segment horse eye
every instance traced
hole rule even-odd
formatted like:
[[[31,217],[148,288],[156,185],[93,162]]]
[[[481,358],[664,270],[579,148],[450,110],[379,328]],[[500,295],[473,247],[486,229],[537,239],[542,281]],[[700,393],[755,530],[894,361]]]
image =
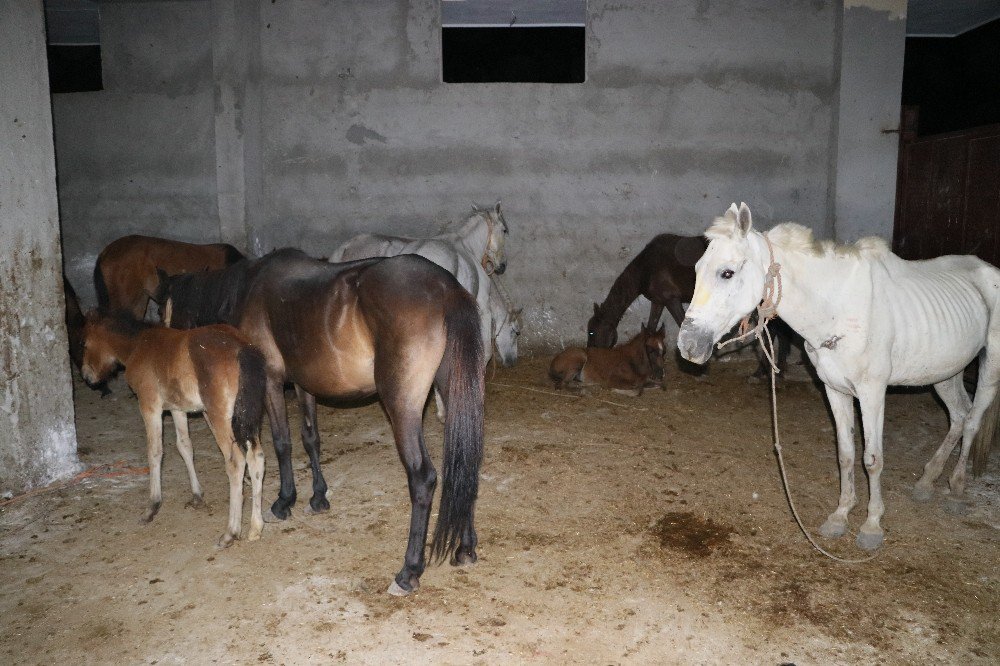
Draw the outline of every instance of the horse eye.
[[[732,278],[734,274],[734,271],[730,269],[726,269],[722,271],[721,276],[722,278],[727,280]]]

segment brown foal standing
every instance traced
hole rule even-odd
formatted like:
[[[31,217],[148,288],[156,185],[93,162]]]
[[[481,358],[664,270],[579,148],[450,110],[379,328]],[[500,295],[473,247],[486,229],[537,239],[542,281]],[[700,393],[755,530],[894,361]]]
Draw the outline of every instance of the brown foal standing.
[[[586,348],[568,348],[556,356],[550,365],[549,374],[556,388],[576,388],[595,384],[620,391],[639,395],[646,386],[662,384],[664,372],[665,333],[663,324],[654,332],[643,326],[640,332],[626,343],[610,349],[590,347]]]
[[[146,429],[150,485],[150,502],[142,522],[152,521],[161,504],[162,416],[164,410],[170,410],[174,422],[177,447],[187,467],[193,495],[189,505],[201,505],[202,491],[193,464],[191,439],[188,432],[187,413],[202,411],[225,459],[230,489],[229,525],[217,544],[225,548],[241,535],[244,469],[249,468],[252,485],[251,521],[247,540],[257,540],[262,532],[261,498],[264,458],[259,439],[266,381],[263,356],[234,328],[227,325],[216,325],[187,330],[176,330],[138,321],[124,315],[109,315],[97,310],[87,314],[83,335],[84,343],[82,375],[91,384],[106,380],[121,366],[125,366],[125,380],[136,394]]]

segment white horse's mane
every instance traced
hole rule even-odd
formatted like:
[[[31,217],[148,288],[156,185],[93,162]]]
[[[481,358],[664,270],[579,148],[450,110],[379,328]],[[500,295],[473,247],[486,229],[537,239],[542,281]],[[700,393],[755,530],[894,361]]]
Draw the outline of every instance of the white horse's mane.
[[[839,244],[829,240],[815,240],[812,229],[793,222],[786,222],[775,226],[764,234],[772,243],[788,251],[799,252],[821,257],[828,256],[870,258],[883,257],[892,253],[885,240],[875,236],[862,238],[851,244]],[[717,217],[703,235],[710,241],[719,238],[735,238],[738,232],[738,221],[730,217]]]

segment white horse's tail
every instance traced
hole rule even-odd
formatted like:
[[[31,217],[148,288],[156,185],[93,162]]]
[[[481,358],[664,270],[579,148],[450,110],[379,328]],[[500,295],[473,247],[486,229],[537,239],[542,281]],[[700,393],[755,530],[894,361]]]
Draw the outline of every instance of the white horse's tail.
[[[980,427],[973,441],[971,455],[973,464],[972,473],[974,477],[980,476],[986,469],[991,451],[1000,435],[1000,396],[1000,392],[998,392],[987,411],[984,413]]]

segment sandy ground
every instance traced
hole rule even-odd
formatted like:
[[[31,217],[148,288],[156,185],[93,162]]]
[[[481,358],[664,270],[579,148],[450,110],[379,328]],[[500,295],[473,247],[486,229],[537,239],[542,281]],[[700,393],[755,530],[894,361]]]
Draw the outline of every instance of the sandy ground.
[[[633,398],[598,390],[582,396],[553,393],[544,378],[548,359],[538,357],[492,373],[488,384],[486,455],[477,514],[480,561],[472,567],[431,566],[418,593],[400,600],[383,592],[402,562],[409,508],[405,478],[379,405],[347,410],[320,407],[324,470],[330,486],[331,512],[307,517],[300,510],[310,491],[305,456],[296,440],[295,457],[300,503],[287,523],[266,526],[262,540],[216,551],[228,508],[222,459],[202,419],[191,420],[197,465],[209,508],[184,508],[190,490],[167,420],[163,509],[150,525],[139,524],[148,489],[142,473],[94,479],[8,504],[0,514],[0,663],[286,664],[335,663],[681,663],[827,664],[1000,662],[998,545],[1000,541],[1000,456],[995,456],[988,474],[971,483],[965,504],[948,501],[943,480],[933,501],[917,505],[909,492],[946,429],[946,414],[928,392],[891,394],[886,414],[885,545],[875,560],[852,566],[831,561],[811,549],[790,517],[771,446],[767,387],[746,384],[746,363],[716,363],[702,379],[669,368],[667,388]],[[779,392],[782,435],[793,495],[808,528],[816,530],[836,503],[838,480],[833,430],[821,392],[798,367]],[[85,464],[145,465],[145,443],[136,401],[122,386],[106,401],[78,384],[76,402],[81,458]],[[265,504],[276,496],[277,473],[268,435]],[[851,536],[821,544],[844,557],[862,557]],[[429,409],[426,424],[431,451],[440,459],[441,428]],[[854,531],[864,518],[863,503],[851,514]]]

